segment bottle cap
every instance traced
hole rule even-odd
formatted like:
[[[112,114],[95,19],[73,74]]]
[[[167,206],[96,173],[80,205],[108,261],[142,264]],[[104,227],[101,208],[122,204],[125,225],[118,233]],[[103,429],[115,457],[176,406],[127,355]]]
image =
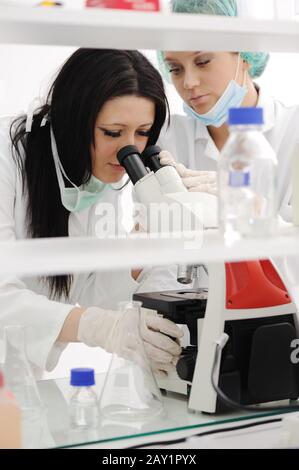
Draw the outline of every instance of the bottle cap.
[[[95,382],[94,369],[90,368],[75,368],[71,369],[71,377],[70,384],[73,386],[91,386],[95,384]]]
[[[264,125],[264,112],[263,108],[257,107],[242,107],[240,108],[231,108],[229,111],[229,126],[236,125]]]

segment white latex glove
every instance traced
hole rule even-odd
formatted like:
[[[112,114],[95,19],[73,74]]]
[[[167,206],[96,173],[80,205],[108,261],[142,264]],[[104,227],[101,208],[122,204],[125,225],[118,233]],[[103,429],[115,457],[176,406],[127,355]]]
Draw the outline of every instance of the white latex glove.
[[[156,376],[163,378],[167,377],[170,374],[176,373],[176,365],[179,359],[179,356],[174,356],[172,362],[170,363],[164,363],[158,362],[151,360],[151,367],[153,371],[154,371]]]
[[[141,336],[143,340],[146,352],[149,358],[156,364],[174,364],[181,353],[181,348],[178,342],[183,335],[184,334],[180,328],[173,322],[158,315],[154,311],[142,308],[141,311]]]
[[[191,192],[205,192],[214,195],[218,195],[217,182],[217,173],[213,171],[201,171],[191,170],[187,168],[181,163],[176,163],[172,156],[170,152],[166,151],[162,151],[159,156],[162,165],[169,165],[174,166],[181,178],[186,188]]]
[[[181,352],[181,348],[177,341],[183,336],[182,330],[174,323],[157,315],[155,312],[145,309],[141,309],[141,317],[140,334],[143,341],[146,352],[150,360],[156,364],[173,364]],[[108,352],[113,352],[115,348],[116,342],[121,336],[120,326],[122,326],[122,313],[110,310],[106,310],[96,307],[89,307],[82,315],[79,323],[78,334],[78,340],[92,347],[101,347]],[[166,334],[170,336],[175,339],[169,338]]]

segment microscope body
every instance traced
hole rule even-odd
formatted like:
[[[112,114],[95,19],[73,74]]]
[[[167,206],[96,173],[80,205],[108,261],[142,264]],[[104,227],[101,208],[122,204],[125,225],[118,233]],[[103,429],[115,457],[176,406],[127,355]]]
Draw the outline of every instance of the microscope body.
[[[221,413],[229,410],[218,398],[212,384],[211,375],[216,372],[220,389],[230,398],[243,405],[258,404],[283,400],[296,400],[299,396],[299,367],[291,362],[291,344],[298,336],[299,327],[296,307],[290,299],[287,291],[271,262],[267,260],[235,263],[217,263],[208,265],[209,284],[208,291],[199,289],[174,292],[146,294],[134,294],[134,299],[141,301],[146,309],[154,306],[153,298],[157,298],[157,311],[176,323],[189,325],[191,346],[185,347],[177,365],[177,373],[164,380],[159,380],[159,386],[166,390],[186,394],[188,398],[188,409],[208,413]],[[221,363],[219,369],[214,371],[214,362],[216,342],[224,332],[228,334],[229,340],[222,353]],[[171,313],[160,300],[171,296],[185,299],[178,308],[179,312]],[[194,314],[194,319],[189,318]]]
[[[241,405],[257,404],[283,400],[296,400],[299,396],[299,365],[291,362],[292,342],[299,337],[298,313],[282,281],[272,263],[268,259],[236,263],[211,263],[206,266],[208,274],[208,289],[204,290],[195,285],[193,289],[182,289],[178,291],[135,294],[132,299],[142,302],[144,308],[154,310],[178,324],[187,325],[190,335],[190,345],[185,347],[176,367],[178,372],[164,380],[159,380],[160,388],[188,395],[188,409],[208,413],[220,413],[228,410],[227,406],[220,401],[212,381],[212,376],[217,378],[218,387],[232,400]],[[125,167],[132,182],[139,201],[151,210],[151,203],[178,203],[184,213],[191,213],[198,219],[202,229],[217,227],[217,197],[203,193],[188,193],[174,167],[161,167],[158,156],[160,149],[154,146],[148,148],[140,155],[135,147],[129,146],[122,149],[118,154],[118,161]],[[217,343],[224,333],[228,334],[229,340],[222,351],[220,364],[216,365],[215,358]],[[199,201],[203,210],[200,214],[193,210]],[[187,267],[180,279],[188,279],[190,272]]]

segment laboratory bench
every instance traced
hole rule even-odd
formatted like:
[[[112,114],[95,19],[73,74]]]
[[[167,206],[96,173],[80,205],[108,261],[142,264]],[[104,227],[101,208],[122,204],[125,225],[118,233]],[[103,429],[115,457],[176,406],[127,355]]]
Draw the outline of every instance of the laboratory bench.
[[[245,438],[237,431],[224,435],[225,439],[219,439],[223,434],[215,434],[216,440],[204,438],[176,444],[170,447],[190,448],[190,445],[199,448],[203,448],[215,445],[227,447],[226,445],[246,447],[252,443],[253,448],[258,447],[273,447],[279,442],[280,430],[280,423],[275,423],[276,419],[280,417],[278,413],[265,413],[233,412],[220,415],[209,415],[187,411],[187,399],[182,395],[172,393],[162,394],[165,413],[148,421],[117,422],[100,417],[97,428],[90,430],[74,430],[69,427],[68,400],[71,392],[68,378],[38,381],[38,388],[46,410],[25,426],[23,448],[89,448],[108,449],[127,448],[134,446],[147,445],[152,442],[169,441],[210,431],[235,427],[245,427],[252,422],[273,421],[268,424],[256,427],[245,429]],[[95,389],[99,397],[106,374],[97,374]],[[247,432],[251,433],[248,439]]]

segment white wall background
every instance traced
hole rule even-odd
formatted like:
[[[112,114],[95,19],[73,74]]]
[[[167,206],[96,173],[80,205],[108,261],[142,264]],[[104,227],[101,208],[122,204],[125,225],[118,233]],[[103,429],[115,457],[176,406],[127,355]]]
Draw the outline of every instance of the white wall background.
[[[0,45],[0,115],[13,114],[26,110],[33,98],[45,96],[48,87],[55,76],[60,66],[75,49],[70,47],[4,45]],[[266,91],[288,105],[299,103],[299,59],[298,54],[272,54],[267,68],[263,76],[257,82],[261,84]],[[172,112],[182,113],[181,102],[172,86],[167,85],[167,92],[170,102]],[[154,51],[143,51],[156,67],[157,66],[156,55]]]
[[[58,69],[65,59],[73,52],[75,48],[57,47],[0,45],[0,115],[13,115],[27,109],[29,103],[37,96],[42,98],[45,94]],[[299,102],[299,78],[298,55],[292,54],[273,54],[266,72],[259,82],[268,93],[275,96],[283,102],[289,105]],[[66,376],[70,367],[85,366],[94,367],[97,372],[106,370],[109,363],[110,355],[98,349],[91,349],[79,344],[69,346],[64,352],[59,364],[53,373],[45,375],[49,377]],[[181,102],[172,86],[167,85],[167,92],[170,102],[172,112],[182,113]],[[156,56],[154,51],[144,51],[149,59],[156,65]]]

